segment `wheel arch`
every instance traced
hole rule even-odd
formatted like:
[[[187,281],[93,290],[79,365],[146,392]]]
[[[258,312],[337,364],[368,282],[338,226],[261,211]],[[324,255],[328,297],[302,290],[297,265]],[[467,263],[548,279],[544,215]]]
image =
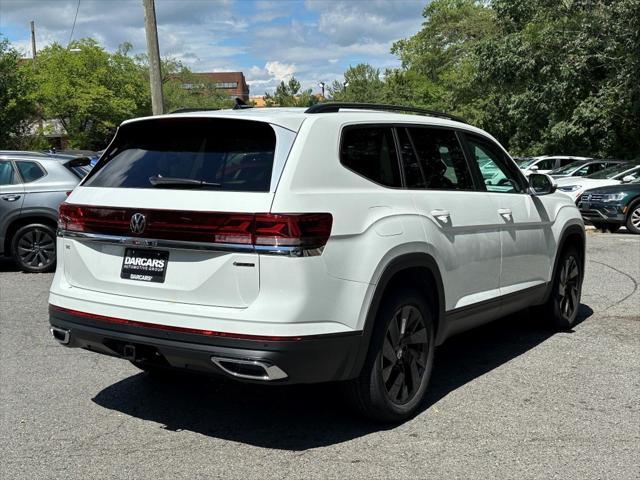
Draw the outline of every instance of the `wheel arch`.
[[[420,285],[434,308],[434,316],[436,345],[442,343],[442,336],[446,329],[443,324],[445,320],[445,295],[441,273],[435,258],[428,253],[422,252],[414,252],[399,255],[390,260],[384,267],[377,282],[366,311],[364,322],[362,340],[354,365],[354,370],[351,376],[356,377],[359,373],[365,361],[369,348],[378,310],[385,295],[404,284]]]
[[[583,226],[578,224],[571,224],[563,228],[553,262],[553,266],[552,275],[548,285],[547,291],[544,297],[544,303],[546,303],[550,297],[552,288],[559,264],[560,257],[565,248],[571,245],[577,247],[580,257],[580,264],[583,274],[586,260],[586,234]]]
[[[47,225],[56,230],[57,226],[57,219],[43,212],[33,212],[26,215],[22,215],[11,221],[7,228],[4,239],[4,246],[3,244],[5,254],[11,254],[11,244],[14,234],[22,227],[31,224],[35,224],[39,223]]]

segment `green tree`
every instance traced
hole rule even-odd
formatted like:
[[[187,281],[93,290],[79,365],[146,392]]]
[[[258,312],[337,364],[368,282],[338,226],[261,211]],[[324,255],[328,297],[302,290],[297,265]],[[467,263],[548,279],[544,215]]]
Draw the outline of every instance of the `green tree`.
[[[300,82],[296,78],[292,76],[286,83],[283,81],[277,86],[273,94],[265,93],[265,103],[267,107],[279,106],[280,107],[308,107],[318,102],[318,100],[312,93],[312,89],[302,90]]]
[[[425,7],[423,14],[425,21],[421,30],[412,37],[398,41],[392,47],[391,52],[399,56],[403,68],[388,76],[387,98],[394,100],[395,87],[400,89],[399,95],[401,99],[424,107],[447,111],[463,116],[473,123],[483,124],[485,103],[483,93],[476,82],[476,73],[480,68],[476,51],[478,47],[500,33],[500,29],[496,21],[496,14],[488,2],[472,0],[434,0]],[[411,91],[415,92],[413,102],[410,98]]]
[[[29,127],[34,118],[36,111],[36,106],[31,97],[34,87],[30,74],[31,64],[23,66],[19,65],[20,54],[11,47],[7,39],[0,38],[0,149],[22,148],[24,136],[28,134]]]
[[[381,77],[380,70],[368,64],[360,64],[350,67],[344,72],[344,81],[334,81],[328,89],[329,93],[333,100],[338,101],[374,103],[383,101],[384,95],[384,83]]]
[[[569,153],[597,156],[635,157],[640,155],[640,9],[639,0],[602,0],[553,2],[549,0],[533,0],[526,2],[495,0],[493,4],[503,35],[490,39],[477,49],[478,63],[483,67],[477,71],[478,84],[487,96],[487,115],[484,123],[515,152],[530,153]]]
[[[163,91],[165,111],[170,112],[179,108],[212,109],[229,108],[233,106],[234,102],[227,94],[217,88],[213,82],[208,82],[198,75],[192,72],[180,62],[172,59],[166,59],[162,61],[163,81]]]
[[[109,140],[118,124],[128,118],[148,114],[150,110],[150,100],[143,67],[127,54],[130,46],[126,45],[111,55],[90,38],[73,42],[68,49],[56,43],[39,51],[34,77],[38,89],[32,97],[42,108],[43,118],[58,120],[69,135],[71,146],[75,148],[102,148]]]

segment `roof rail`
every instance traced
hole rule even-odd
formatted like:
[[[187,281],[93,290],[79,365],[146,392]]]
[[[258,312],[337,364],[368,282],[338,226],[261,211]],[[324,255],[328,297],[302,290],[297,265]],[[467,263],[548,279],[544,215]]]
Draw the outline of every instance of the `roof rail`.
[[[197,112],[204,111],[212,111],[221,110],[218,108],[180,108],[169,112],[170,114],[183,113]]]
[[[335,102],[317,103],[309,108],[304,113],[316,114],[317,113],[335,113],[342,109],[367,110],[392,111],[414,113],[457,121],[463,123],[469,123],[461,117],[438,111],[414,107],[397,105],[369,103]]]

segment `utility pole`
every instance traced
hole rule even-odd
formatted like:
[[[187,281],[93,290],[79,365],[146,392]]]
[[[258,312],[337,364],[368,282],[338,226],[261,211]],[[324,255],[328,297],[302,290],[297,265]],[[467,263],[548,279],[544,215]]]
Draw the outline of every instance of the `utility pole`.
[[[36,62],[36,49],[35,28],[35,22],[31,20],[30,24],[31,30],[31,36],[32,56],[32,60],[34,68],[35,68]]]
[[[157,34],[157,27],[154,0],[142,0],[145,12],[145,27],[149,61],[152,108],[153,115],[161,115],[163,112],[163,98],[162,87],[161,68],[159,50],[159,46]]]

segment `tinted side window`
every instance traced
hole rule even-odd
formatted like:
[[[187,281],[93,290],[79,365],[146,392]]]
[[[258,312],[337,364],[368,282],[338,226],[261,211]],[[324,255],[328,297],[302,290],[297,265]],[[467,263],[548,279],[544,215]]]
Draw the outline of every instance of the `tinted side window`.
[[[4,161],[0,161],[0,185],[9,185],[14,183],[14,173],[13,168],[11,162]]]
[[[506,157],[502,151],[498,147],[487,140],[466,134],[466,138],[472,158],[477,164],[486,187],[487,191],[493,192],[512,193],[518,193],[523,191],[519,179],[515,173],[510,171],[507,165]]]
[[[575,160],[576,159],[563,158],[561,159],[560,160],[560,166],[563,167],[569,164],[574,162]]]
[[[408,129],[423,169],[425,180],[425,188],[432,189],[459,190],[473,190],[473,183],[462,149],[454,132],[450,130],[431,128],[413,127]]]
[[[397,130],[402,164],[404,171],[405,180],[407,188],[421,189],[426,187],[423,169],[419,161],[410,138],[406,129],[404,128],[398,128]]]
[[[556,159],[546,159],[546,160],[542,160],[535,164],[535,166],[537,166],[539,170],[551,170],[555,168]]]
[[[344,166],[376,183],[391,187],[401,187],[399,165],[391,127],[378,127],[368,126],[366,127],[350,127],[344,130],[341,144],[340,157],[341,162]]]
[[[32,182],[42,177],[46,174],[44,170],[37,163],[29,161],[17,161],[16,164],[24,183]]]

